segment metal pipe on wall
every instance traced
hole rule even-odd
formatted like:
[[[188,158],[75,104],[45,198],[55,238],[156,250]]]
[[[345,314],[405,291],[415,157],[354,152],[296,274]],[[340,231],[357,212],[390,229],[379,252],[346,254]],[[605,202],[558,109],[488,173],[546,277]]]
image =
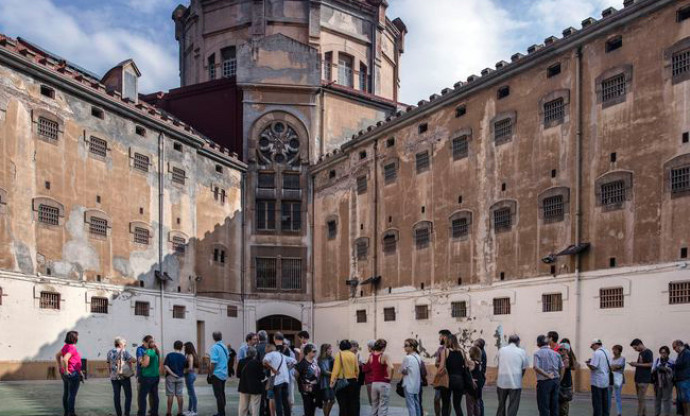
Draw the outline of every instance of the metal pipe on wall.
[[[378,276],[378,227],[378,167],[378,139],[375,139],[373,146],[373,163],[374,167],[373,171],[374,181],[374,222],[373,249],[374,265],[372,287],[374,298],[374,311],[373,315],[374,321],[374,339],[378,339],[377,332],[378,308],[377,304]]]
[[[164,136],[162,132],[158,135],[158,224],[158,270],[160,289],[160,299],[161,335],[159,348],[162,355],[165,343],[164,334],[164,320],[165,316],[164,309],[164,289],[163,266],[163,229],[164,189]]]
[[[245,254],[246,228],[246,220],[244,207],[246,207],[246,183],[247,173],[243,172],[241,176],[241,243],[241,260],[240,283],[241,284],[240,291],[240,296],[242,311],[242,320],[243,334],[247,334],[247,319],[245,309],[245,289],[246,267]]]
[[[575,209],[576,213],[575,218],[575,244],[579,246],[581,242],[582,211],[581,200],[582,172],[582,120],[583,116],[582,93],[582,47],[578,47],[576,54],[576,103],[577,101],[576,115],[577,119],[576,124],[576,136],[575,157],[576,161],[575,188]],[[582,347],[581,326],[582,294],[580,268],[581,254],[577,252],[574,259],[575,265],[575,282],[576,286],[575,291],[576,300],[575,323],[575,337],[578,347]],[[576,371],[576,391],[581,390],[579,371]]]

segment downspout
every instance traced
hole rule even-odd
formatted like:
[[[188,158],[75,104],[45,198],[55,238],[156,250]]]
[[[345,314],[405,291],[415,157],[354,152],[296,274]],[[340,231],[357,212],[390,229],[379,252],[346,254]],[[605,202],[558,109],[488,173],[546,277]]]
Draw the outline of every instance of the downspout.
[[[575,157],[576,161],[575,204],[575,244],[579,245],[581,241],[582,213],[581,195],[582,177],[582,137],[583,133],[582,128],[583,111],[582,92],[582,47],[578,47],[576,54],[576,100],[577,104],[576,113],[576,136]],[[581,333],[582,289],[582,285],[580,273],[581,261],[581,256],[579,252],[575,254],[575,278],[576,286],[575,293],[576,297],[575,326],[575,339],[581,345]],[[579,367],[576,372],[576,391],[581,391]]]
[[[245,303],[245,279],[246,267],[245,252],[246,230],[246,219],[245,214],[246,200],[246,172],[242,172],[241,181],[241,259],[240,286],[240,296],[242,311],[242,320],[243,334],[247,333],[246,327],[247,321]]]
[[[325,152],[325,102],[324,104],[325,96],[325,90],[322,86],[321,91],[320,114],[320,135],[319,152],[319,156],[322,157]]]
[[[314,228],[315,220],[315,210],[314,206],[315,202],[314,197],[314,175],[308,175],[309,180],[308,184],[309,190],[309,199],[307,207],[312,206],[309,214],[310,218],[310,233],[309,238],[310,242],[309,247],[309,251],[311,267],[310,279],[311,281],[310,285],[311,291],[311,323],[312,339],[316,339],[315,330],[316,326],[315,325],[315,271],[314,240],[315,232]]]
[[[162,132],[158,136],[158,217],[158,270],[160,289],[160,300],[161,336],[159,346],[162,355],[165,346],[164,331],[164,321],[165,315],[164,308],[164,286],[163,263],[163,228],[164,192],[164,136]]]
[[[379,233],[378,224],[378,144],[378,139],[375,139],[374,144],[373,160],[374,168],[374,194],[373,192],[374,200],[374,220],[373,251],[374,269],[372,284],[374,299],[374,311],[373,315],[374,319],[374,339],[378,339],[377,332],[377,324],[378,318],[377,313],[378,309],[377,304],[377,296],[379,281],[377,280],[378,274],[378,231]]]

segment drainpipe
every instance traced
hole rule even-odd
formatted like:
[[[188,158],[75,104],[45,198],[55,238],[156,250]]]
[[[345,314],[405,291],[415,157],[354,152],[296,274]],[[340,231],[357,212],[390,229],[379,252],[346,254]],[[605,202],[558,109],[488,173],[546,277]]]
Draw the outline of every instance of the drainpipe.
[[[378,242],[378,191],[378,139],[375,139],[374,144],[373,160],[374,168],[374,219],[373,252],[374,268],[372,285],[374,297],[374,339],[378,339],[377,332],[377,295],[379,283],[376,279],[378,275],[378,249],[379,251]]]
[[[247,321],[245,303],[245,277],[246,269],[245,252],[246,230],[246,219],[245,214],[246,200],[246,177],[247,173],[243,172],[241,176],[241,250],[241,262],[240,285],[241,283],[240,292],[240,296],[242,311],[242,323],[243,329],[242,333],[246,335],[247,331],[246,329]]]
[[[320,157],[324,155],[325,151],[325,102],[324,104],[325,98],[325,89],[321,86],[320,97],[320,132],[319,155]]]
[[[314,238],[315,232],[314,227],[315,222],[314,195],[315,191],[314,190],[315,176],[310,174],[308,183],[309,191],[309,200],[307,205],[312,207],[310,214],[310,233],[309,238],[310,242],[309,249],[309,253],[311,260],[311,274],[310,278],[311,282],[310,284],[311,288],[311,324],[312,338],[316,339],[315,330],[315,310],[314,306],[315,302],[315,273],[314,268],[315,264],[314,251]]]
[[[159,237],[158,252],[158,267],[160,290],[160,306],[161,328],[161,336],[159,348],[162,355],[165,343],[164,336],[164,320],[165,316],[164,307],[164,289],[163,266],[163,225],[164,193],[164,136],[162,132],[158,136],[158,216],[158,233]]]
[[[581,193],[582,179],[582,137],[583,133],[582,128],[583,111],[582,92],[582,48],[580,45],[576,52],[576,100],[577,104],[576,113],[576,138],[575,157],[576,161],[575,204],[575,244],[579,245],[581,241],[582,215]],[[575,329],[575,338],[581,347],[581,337],[582,285],[580,273],[581,261],[581,257],[580,253],[575,253],[575,277],[576,285],[575,294],[576,298]],[[580,372],[576,371],[576,390],[581,391],[581,383]]]

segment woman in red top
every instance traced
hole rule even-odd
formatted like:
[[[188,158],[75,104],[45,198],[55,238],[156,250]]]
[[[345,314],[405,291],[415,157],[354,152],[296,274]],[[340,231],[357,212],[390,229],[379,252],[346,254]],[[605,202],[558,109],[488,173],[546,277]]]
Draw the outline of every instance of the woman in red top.
[[[65,340],[65,344],[60,351],[56,355],[56,360],[58,364],[63,382],[63,407],[65,416],[75,416],[75,402],[77,393],[79,388],[79,384],[82,377],[82,367],[81,358],[76,346],[78,339],[78,331],[69,331],[66,335]]]
[[[382,339],[378,339],[375,343],[371,353],[365,366],[367,370],[368,377],[371,381],[372,416],[387,416],[390,396],[390,380],[393,368],[390,360],[388,356],[385,352],[387,344],[386,340]]]

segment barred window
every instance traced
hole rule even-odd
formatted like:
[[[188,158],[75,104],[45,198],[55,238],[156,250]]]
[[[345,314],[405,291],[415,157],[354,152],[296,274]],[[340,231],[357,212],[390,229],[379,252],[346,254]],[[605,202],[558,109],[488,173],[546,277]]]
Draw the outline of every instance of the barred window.
[[[506,231],[511,229],[512,225],[511,211],[510,208],[501,208],[494,211],[494,226],[495,232]]]
[[[231,46],[225,48],[221,50],[222,66],[222,77],[227,78],[232,77],[236,75],[237,67],[236,50],[236,46]]]
[[[511,313],[511,307],[510,298],[506,297],[500,298],[493,298],[493,315],[507,315]]]
[[[149,170],[150,160],[148,156],[139,153],[135,153],[134,156],[133,163],[133,167],[138,170],[144,172],[148,172]]]
[[[397,248],[397,240],[396,235],[392,233],[389,233],[383,236],[383,247],[384,251],[386,254],[390,254],[395,252]]]
[[[599,293],[600,297],[600,309],[623,308],[624,306],[624,295],[622,287],[616,287],[614,288],[604,288],[600,289]]]
[[[388,322],[395,321],[396,319],[396,312],[394,307],[388,307],[383,309],[384,315],[384,322]]]
[[[669,304],[681,304],[690,303],[690,281],[686,281],[682,282],[669,282]]]
[[[184,254],[186,249],[186,242],[185,238],[177,236],[173,237],[172,238],[172,247],[174,252],[178,254]]]
[[[185,319],[186,315],[186,307],[183,305],[173,305],[173,318],[176,319]]]
[[[59,124],[55,121],[48,119],[44,117],[39,117],[37,127],[38,134],[42,137],[48,140],[53,142],[58,140]]]
[[[277,289],[277,258],[272,258],[256,257],[256,285],[258,289]]]
[[[61,297],[60,293],[50,292],[40,292],[40,301],[39,303],[40,309],[50,309],[57,310],[61,309],[60,307]]]
[[[624,203],[626,198],[625,189],[625,184],[623,180],[618,180],[612,182],[601,184],[601,204],[605,207],[610,208],[614,208],[618,207]]]
[[[461,136],[452,140],[452,155],[454,160],[456,160],[468,157],[469,153],[468,139],[466,135]]]
[[[356,182],[357,188],[357,192],[358,194],[362,194],[366,192],[367,190],[367,180],[366,176],[361,176],[357,178],[357,184]]]
[[[386,183],[390,183],[395,181],[397,177],[397,173],[396,164],[394,163],[390,163],[384,166],[384,179]]]
[[[551,294],[542,294],[542,312],[557,312],[563,310],[563,301],[561,293],[555,293]]]
[[[672,55],[672,73],[673,77],[680,76],[678,75],[684,74],[690,71],[690,48],[682,51],[677,52]]]
[[[425,320],[429,319],[429,305],[415,305],[415,319],[418,320]]]
[[[452,238],[459,238],[466,237],[469,233],[469,226],[467,218],[457,218],[452,220],[451,225],[451,232]]]
[[[623,97],[626,95],[625,74],[621,73],[621,74],[608,78],[602,81],[602,101],[605,102],[615,99],[619,97]]]
[[[108,314],[108,306],[109,300],[105,297],[97,297],[93,296],[90,301],[91,309],[91,313]]]
[[[356,313],[356,322],[359,323],[366,323],[367,321],[367,315],[366,310],[357,310]]]
[[[507,119],[500,120],[494,123],[494,140],[496,144],[500,144],[508,141],[512,138],[513,130],[513,122],[511,118],[505,118]]]
[[[302,287],[302,259],[298,258],[281,258],[281,288],[285,290],[300,290]]]
[[[337,233],[337,222],[334,220],[332,220],[327,222],[328,233],[328,237],[329,239],[333,239],[336,237]]]
[[[178,184],[183,185],[185,184],[186,174],[185,170],[176,167],[172,167],[172,182]]]
[[[557,195],[545,198],[543,201],[543,217],[545,223],[552,223],[562,221],[564,218],[564,201],[562,195]]]
[[[92,136],[91,136],[89,140],[89,152],[94,155],[103,158],[107,157],[107,143],[105,140]]]
[[[675,169],[671,169],[670,173],[671,187],[671,192],[675,194],[676,193],[680,193],[690,191],[690,166],[686,166]]]
[[[451,303],[451,317],[456,318],[466,318],[467,316],[467,302],[465,301],[457,301]]]
[[[234,305],[228,305],[226,309],[228,309],[226,311],[227,317],[231,317],[236,318],[238,317],[238,307]]]
[[[299,190],[301,189],[300,184],[300,178],[299,174],[283,174],[283,189],[292,190]]]
[[[359,260],[363,260],[367,258],[368,252],[368,244],[366,240],[362,239],[358,241],[357,241],[355,245],[356,257]]]
[[[207,64],[209,80],[212,80],[216,78],[216,71],[215,54],[211,54],[208,58],[207,60]]]
[[[258,188],[263,189],[275,189],[275,174],[273,173],[259,173],[258,176]]]
[[[429,169],[430,163],[429,153],[428,151],[424,151],[416,154],[416,172],[419,173],[423,172]]]
[[[135,305],[134,312],[135,316],[143,316],[148,317],[150,314],[150,304],[149,302],[139,301],[135,301]]]
[[[38,210],[38,222],[49,225],[59,225],[59,208],[43,204],[40,204]]]
[[[108,221],[106,219],[95,217],[90,217],[89,230],[90,234],[94,236],[105,237],[107,236]]]
[[[271,200],[259,200],[256,205],[257,227],[258,230],[276,230],[276,212],[275,201]]]
[[[224,265],[226,261],[226,253],[224,249],[216,247],[213,251],[213,262],[222,265]]]
[[[141,227],[135,227],[134,232],[134,242],[138,244],[143,244],[148,245],[149,243],[150,234],[148,229]]]
[[[564,120],[565,112],[565,106],[563,98],[559,98],[552,101],[550,101],[544,104],[544,124],[549,124],[552,122],[561,122]]]
[[[281,204],[282,215],[281,222],[281,230],[286,231],[299,231],[301,228],[301,202],[289,202],[283,201]]]
[[[431,229],[429,225],[424,225],[415,229],[414,234],[416,248],[420,249],[428,247],[430,241]]]

